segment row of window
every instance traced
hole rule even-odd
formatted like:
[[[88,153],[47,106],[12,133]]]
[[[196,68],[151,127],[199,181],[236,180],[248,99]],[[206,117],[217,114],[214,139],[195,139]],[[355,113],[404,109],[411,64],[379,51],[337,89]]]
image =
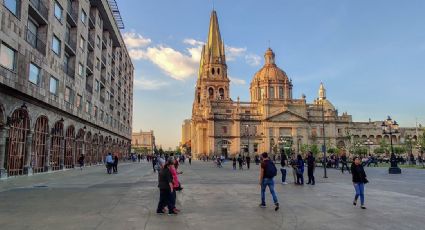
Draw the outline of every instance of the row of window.
[[[258,100],[261,100],[264,95],[265,98],[276,99],[274,98],[283,99],[284,97],[284,88],[282,87],[278,87],[278,95],[275,95],[275,87],[269,87],[268,98],[266,94],[265,95],[266,88],[264,87],[262,88],[258,88],[258,94],[257,96]]]

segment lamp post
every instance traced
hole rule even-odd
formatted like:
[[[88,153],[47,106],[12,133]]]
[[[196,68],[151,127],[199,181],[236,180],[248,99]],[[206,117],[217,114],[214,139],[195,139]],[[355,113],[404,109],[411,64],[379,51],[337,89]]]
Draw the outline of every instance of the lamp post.
[[[250,142],[249,138],[250,140],[249,131],[249,124],[246,124],[245,126],[246,130],[244,131],[246,131],[247,139],[247,154],[250,155],[249,152],[249,140]]]
[[[399,128],[398,124],[394,119],[393,121],[389,115],[387,119],[383,121],[381,126],[382,128],[383,134],[389,134],[390,136],[391,156],[390,161],[391,165],[389,169],[389,174],[401,174],[401,170],[398,166],[397,164],[397,160],[395,155],[394,150],[392,139],[392,135],[398,133],[399,133]]]
[[[368,138],[364,143],[364,145],[367,145],[368,147],[368,153],[370,156],[371,152],[371,145],[372,145],[375,143],[373,142]]]
[[[327,178],[327,168],[326,170],[327,165],[326,148],[326,143],[325,132],[325,128],[324,111],[324,101],[322,100],[321,108],[322,110],[322,120],[323,136],[323,144],[322,149],[324,156],[324,178]]]

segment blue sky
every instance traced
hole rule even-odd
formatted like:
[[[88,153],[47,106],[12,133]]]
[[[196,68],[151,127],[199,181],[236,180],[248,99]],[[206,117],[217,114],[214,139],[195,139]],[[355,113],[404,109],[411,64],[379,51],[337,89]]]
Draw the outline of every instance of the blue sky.
[[[284,70],[293,81],[295,98],[300,98],[304,92],[311,103],[316,96],[319,85],[322,80],[327,90],[327,97],[341,113],[346,111],[353,116],[354,121],[383,120],[389,114],[403,126],[415,127],[415,119],[425,125],[425,26],[425,1],[419,0],[402,1],[398,0],[263,0],[215,0],[215,8],[218,14],[221,34],[226,46],[228,73],[232,80],[231,95],[235,101],[238,95],[243,100],[249,101],[249,84],[253,76],[263,65],[263,55],[269,44],[275,53],[278,66]],[[167,148],[177,146],[180,139],[182,119],[190,118],[201,43],[206,41],[212,0],[157,0],[153,1],[127,0],[117,0],[125,25],[124,36],[135,66],[134,114],[133,131],[144,130],[154,130],[158,143]]]

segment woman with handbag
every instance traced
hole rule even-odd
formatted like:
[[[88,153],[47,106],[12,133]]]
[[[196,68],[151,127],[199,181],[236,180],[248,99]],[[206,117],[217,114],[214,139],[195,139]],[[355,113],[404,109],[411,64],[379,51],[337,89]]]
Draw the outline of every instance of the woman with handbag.
[[[366,183],[368,183],[367,177],[366,175],[360,159],[361,158],[355,157],[351,166],[352,180],[355,190],[355,195],[353,203],[354,206],[358,205],[357,204],[358,197],[360,197],[361,205],[362,210],[367,208],[364,205],[365,200],[364,193],[364,187]]]

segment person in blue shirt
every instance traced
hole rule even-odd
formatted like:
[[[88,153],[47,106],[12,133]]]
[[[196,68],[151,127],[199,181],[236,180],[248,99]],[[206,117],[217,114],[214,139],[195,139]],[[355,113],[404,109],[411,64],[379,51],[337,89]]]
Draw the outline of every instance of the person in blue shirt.
[[[114,162],[112,156],[111,152],[110,154],[109,152],[108,155],[107,155],[105,160],[107,169],[107,173],[110,174],[112,173],[112,167]]]
[[[299,153],[297,156],[297,162],[296,160],[297,168],[297,183],[295,184],[303,185],[304,183],[303,172],[304,174],[304,160],[303,160],[301,155]]]

